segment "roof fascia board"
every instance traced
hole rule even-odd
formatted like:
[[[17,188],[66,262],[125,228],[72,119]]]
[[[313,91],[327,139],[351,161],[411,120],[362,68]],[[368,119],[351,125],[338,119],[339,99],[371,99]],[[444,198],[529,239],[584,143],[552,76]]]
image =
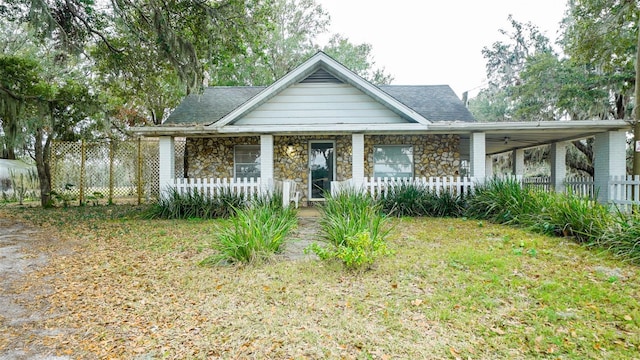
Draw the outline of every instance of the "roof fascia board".
[[[527,122],[491,122],[487,123],[475,122],[477,123],[462,122],[432,123],[429,128],[435,132],[495,132],[505,132],[535,130],[571,130],[577,128],[586,129],[588,128],[602,130],[615,130],[630,129],[631,125],[627,121],[621,120],[574,120],[570,121],[549,121]]]

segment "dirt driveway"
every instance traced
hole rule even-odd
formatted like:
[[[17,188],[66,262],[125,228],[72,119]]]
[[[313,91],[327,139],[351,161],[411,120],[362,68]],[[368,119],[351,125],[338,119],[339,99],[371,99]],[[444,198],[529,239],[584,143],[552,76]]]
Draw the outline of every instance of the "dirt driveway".
[[[46,286],[32,287],[25,286],[25,275],[45,265],[52,254],[46,251],[55,240],[53,236],[35,228],[9,219],[0,218],[0,360],[27,359],[49,360],[56,359],[68,359],[68,357],[56,355],[55,345],[47,343],[47,339],[64,333],[63,329],[51,329],[44,328],[42,321],[48,318],[62,315],[48,304],[47,295],[52,293],[52,289]]]

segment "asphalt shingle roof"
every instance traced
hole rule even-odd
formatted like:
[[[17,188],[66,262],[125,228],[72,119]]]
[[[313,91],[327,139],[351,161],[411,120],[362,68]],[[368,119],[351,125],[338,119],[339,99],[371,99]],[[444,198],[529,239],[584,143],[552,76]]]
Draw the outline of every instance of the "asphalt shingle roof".
[[[170,115],[163,125],[192,125],[200,124],[207,125],[216,122],[244,103],[262,91],[267,87],[249,86],[232,87],[222,86],[206,88],[202,94],[192,94],[186,97]],[[412,86],[384,85],[378,87],[383,91],[432,122],[445,121],[456,121],[475,122],[475,119],[454,92],[448,85]]]
[[[415,86],[393,85],[383,85],[378,87],[382,90],[418,113],[427,119],[434,122],[443,121],[456,121],[475,122],[476,120],[451,88],[447,85]]]

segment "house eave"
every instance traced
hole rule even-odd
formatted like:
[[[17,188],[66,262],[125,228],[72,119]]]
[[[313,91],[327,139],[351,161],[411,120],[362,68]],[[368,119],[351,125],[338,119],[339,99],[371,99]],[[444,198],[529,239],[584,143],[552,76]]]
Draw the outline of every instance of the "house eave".
[[[438,132],[455,133],[460,132],[465,133],[474,132],[509,133],[514,131],[541,130],[573,130],[583,128],[587,128],[593,130],[625,130],[631,128],[631,124],[624,120],[575,120],[571,121],[549,121],[527,122],[477,122],[473,123],[465,122],[442,122],[432,123],[428,128],[433,132]]]
[[[596,132],[623,130],[629,130],[632,126],[625,120],[577,120],[575,121],[515,122],[483,123],[454,122],[440,123],[432,123],[428,125],[414,123],[398,124],[326,124],[300,125],[285,127],[278,125],[229,125],[219,128],[200,125],[182,126],[163,126],[137,127],[130,129],[134,134],[147,137],[167,136],[182,137],[234,136],[268,134],[277,135],[302,134],[341,134],[364,133],[373,135],[384,134],[467,134],[475,132],[482,132],[493,135],[501,135],[524,134],[536,132],[545,132],[556,134],[557,141],[562,141],[587,137]]]

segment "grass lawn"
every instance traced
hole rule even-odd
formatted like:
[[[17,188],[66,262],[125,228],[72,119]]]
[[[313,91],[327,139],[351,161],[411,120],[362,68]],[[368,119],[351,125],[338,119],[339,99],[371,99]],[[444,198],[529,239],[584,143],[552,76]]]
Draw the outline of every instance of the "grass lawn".
[[[121,215],[128,207],[88,207],[50,210],[14,208],[0,208],[0,215],[39,226],[48,234],[58,238],[42,249],[52,254],[47,266],[29,274],[22,289],[45,284],[53,289],[46,297],[51,306],[50,317],[41,327],[67,329],[64,334],[51,336],[46,340],[73,358],[300,358],[392,359],[466,358],[640,359],[640,269],[595,250],[588,250],[565,239],[552,238],[474,220],[424,218],[395,220],[389,246],[396,254],[380,259],[371,270],[355,273],[344,270],[339,263],[278,260],[254,266],[201,267],[197,263],[214,253],[210,245],[226,222],[194,220],[143,220]]]

